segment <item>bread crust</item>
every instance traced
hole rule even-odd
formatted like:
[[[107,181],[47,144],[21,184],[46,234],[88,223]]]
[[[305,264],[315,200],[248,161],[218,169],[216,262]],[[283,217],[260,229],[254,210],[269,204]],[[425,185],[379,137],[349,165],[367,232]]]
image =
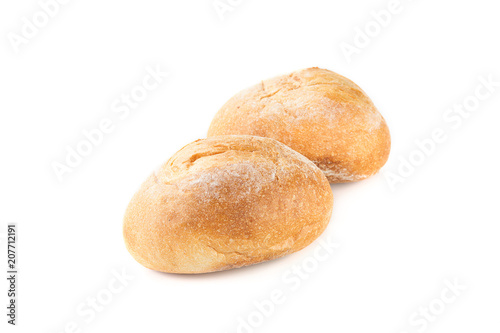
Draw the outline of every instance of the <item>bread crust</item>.
[[[203,273],[230,269],[253,264],[277,258],[304,248],[322,233],[330,220],[333,204],[333,196],[327,180],[319,169],[305,157],[273,139],[250,136],[220,136],[196,141],[182,148],[146,180],[132,199],[125,213],[123,232],[127,249],[138,262],[151,269],[173,273]]]
[[[329,70],[317,68],[309,68],[264,81],[240,92],[230,99],[218,112],[212,121],[207,136],[243,134],[274,138],[302,154],[315,163],[325,174],[331,183],[340,183],[358,181],[369,177],[379,171],[389,157],[391,142],[389,130],[385,121],[365,92],[352,81]]]

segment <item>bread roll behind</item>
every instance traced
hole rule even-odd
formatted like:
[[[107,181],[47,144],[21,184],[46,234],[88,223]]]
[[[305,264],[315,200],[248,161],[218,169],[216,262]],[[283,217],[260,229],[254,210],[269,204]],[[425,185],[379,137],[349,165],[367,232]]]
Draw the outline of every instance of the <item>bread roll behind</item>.
[[[314,162],[325,174],[330,182],[337,183],[359,181],[376,173],[387,162],[391,143],[389,130],[384,119],[367,95],[357,85],[347,78],[325,69],[310,68],[264,81],[235,95],[221,108],[214,118],[208,131],[208,136],[243,134],[274,138],[302,154]]]
[[[319,236],[327,226],[331,215],[333,198],[327,179],[315,165],[303,156],[273,139],[248,136],[220,136],[196,141],[184,147],[149,177],[132,199],[126,211],[123,230],[127,249],[138,262],[147,267],[158,271],[174,273],[202,273],[229,269],[253,264],[277,258],[304,248]]]

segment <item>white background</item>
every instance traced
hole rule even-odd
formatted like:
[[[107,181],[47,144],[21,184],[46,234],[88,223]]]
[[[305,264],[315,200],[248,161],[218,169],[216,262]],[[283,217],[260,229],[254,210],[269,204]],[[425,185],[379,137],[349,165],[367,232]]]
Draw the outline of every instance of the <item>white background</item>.
[[[500,328],[500,267],[499,158],[500,87],[455,129],[442,119],[447,109],[473,95],[481,76],[500,81],[499,5],[491,0],[457,1],[401,0],[401,11],[349,61],[340,49],[343,42],[352,44],[357,30],[374,20],[370,13],[388,8],[389,1],[295,1],[233,0],[233,10],[220,17],[210,0],[194,1],[75,0],[60,6],[59,12],[16,52],[8,37],[21,32],[24,17],[30,19],[41,7],[35,0],[19,0],[0,3],[0,116],[0,222],[4,238],[7,222],[18,222],[19,271],[18,326],[6,325],[7,286],[3,277],[0,294],[2,332],[64,332],[67,323],[76,322],[80,332],[237,332],[238,323],[256,311],[254,302],[268,299],[273,288],[284,292],[286,299],[253,332],[418,332],[409,320],[420,307],[437,306],[447,278],[468,287],[421,332],[498,332]],[[297,290],[281,278],[293,267],[312,257],[319,241],[302,251],[279,260],[232,271],[194,276],[170,275],[147,270],[135,262],[124,247],[121,231],[123,213],[131,197],[152,170],[184,145],[205,135],[210,121],[221,105],[237,91],[267,78],[312,66],[327,68],[350,78],[368,93],[389,124],[393,142],[391,157],[381,173],[363,182],[331,186],[336,200],[331,223],[321,239],[334,238],[341,246],[305,278]],[[95,129],[103,118],[113,119],[116,128],[74,169],[59,181],[50,164],[65,161],[67,146],[74,147],[85,138],[81,131]],[[143,81],[147,66],[160,66],[170,76],[122,121],[110,108],[115,100]],[[389,172],[397,173],[400,158],[407,158],[418,148],[414,141],[428,139],[435,128],[444,128],[447,138],[393,191],[384,177]],[[113,282],[113,271],[124,271],[135,278],[90,320],[76,311],[92,297],[105,295],[108,283]],[[5,238],[1,239],[2,272],[5,268]]]

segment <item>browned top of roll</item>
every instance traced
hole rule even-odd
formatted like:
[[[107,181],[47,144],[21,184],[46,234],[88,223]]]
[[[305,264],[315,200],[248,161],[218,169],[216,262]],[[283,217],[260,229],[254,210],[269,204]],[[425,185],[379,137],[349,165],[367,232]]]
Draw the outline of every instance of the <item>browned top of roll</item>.
[[[333,198],[328,182],[320,170],[308,159],[282,144],[272,139],[249,136],[224,136],[195,141],[180,150],[146,180],[127,208],[124,225],[124,237],[128,249],[135,259],[145,266],[159,271],[182,273],[196,273],[220,270],[238,267],[276,258],[301,249],[314,240],[324,229],[328,223],[332,208]]]

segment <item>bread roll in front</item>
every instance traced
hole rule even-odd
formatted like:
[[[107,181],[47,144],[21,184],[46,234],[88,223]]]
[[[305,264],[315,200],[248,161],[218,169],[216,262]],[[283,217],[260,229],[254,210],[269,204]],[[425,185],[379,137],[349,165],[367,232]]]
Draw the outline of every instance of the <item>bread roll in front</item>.
[[[331,71],[317,68],[310,68],[264,81],[235,95],[217,113],[210,126],[208,136],[243,134],[274,138],[302,154],[314,162],[325,174],[330,182],[337,183],[360,181],[378,172],[388,159],[391,143],[389,130],[384,119],[367,95],[352,81]]]
[[[125,213],[123,232],[127,249],[138,262],[148,268],[159,271],[174,273],[203,273],[230,269],[253,264],[281,257],[306,247],[324,231],[329,222],[333,204],[333,196],[328,182],[321,170],[305,157],[273,139],[245,135],[241,136],[220,136],[196,141],[182,148],[146,180],[132,199]]]

